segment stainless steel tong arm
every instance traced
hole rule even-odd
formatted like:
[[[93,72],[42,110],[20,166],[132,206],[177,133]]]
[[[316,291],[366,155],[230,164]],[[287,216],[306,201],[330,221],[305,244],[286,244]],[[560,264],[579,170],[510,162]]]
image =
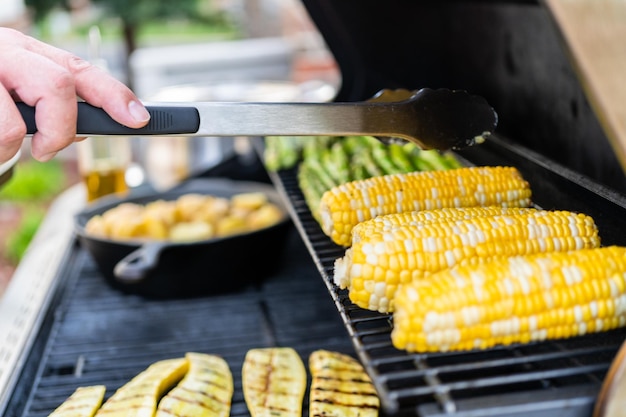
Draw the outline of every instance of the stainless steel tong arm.
[[[145,128],[133,129],[121,125],[110,118],[103,110],[81,102],[78,109],[77,135],[81,136],[108,135],[245,136],[332,136],[365,135],[400,138],[414,142],[422,148],[443,150],[468,146],[479,143],[494,130],[497,123],[497,115],[482,97],[471,95],[463,91],[422,89],[410,94],[407,99],[396,101],[386,101],[379,96],[376,101],[329,103],[284,103],[210,102],[184,103],[145,103],[152,119]],[[18,103],[30,135],[36,131],[35,110],[31,107]]]
[[[383,105],[356,103],[226,103],[204,102],[197,104],[198,111],[202,114],[210,115],[210,117],[202,117],[197,134],[216,136],[268,136],[276,134],[294,136],[343,136],[365,134],[377,136],[395,136],[411,140],[411,133],[403,131],[407,122],[401,119],[407,116],[400,111],[400,106],[392,104]]]

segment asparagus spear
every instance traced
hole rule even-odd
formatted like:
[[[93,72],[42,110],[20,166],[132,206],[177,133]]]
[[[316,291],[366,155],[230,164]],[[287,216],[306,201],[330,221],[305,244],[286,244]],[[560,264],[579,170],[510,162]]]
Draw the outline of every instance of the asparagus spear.
[[[302,164],[308,166],[309,171],[311,175],[316,177],[323,184],[326,189],[330,189],[336,185],[338,185],[332,177],[328,173],[318,159],[311,158],[306,160]]]
[[[402,172],[410,172],[415,170],[415,169],[403,147],[403,145],[397,144],[389,144],[388,149],[391,160]]]
[[[281,169],[288,169],[294,167],[300,159],[302,144],[301,137],[290,137],[268,136],[265,140],[264,161],[267,168],[272,171],[277,171]]]
[[[421,150],[418,156],[420,160],[429,165],[435,170],[444,170],[449,169],[449,165],[442,156],[440,152],[436,150]]]
[[[403,172],[391,162],[390,156],[387,150],[387,146],[382,144],[372,146],[371,150],[371,154],[374,161],[380,168],[384,174],[393,174]]]
[[[403,146],[413,165],[417,171],[428,171],[436,169],[429,161],[423,159],[421,155],[423,151],[416,146],[412,144],[405,144]]]
[[[326,148],[321,150],[320,154],[321,156],[321,165],[324,170],[332,179],[334,183],[338,183],[339,181],[336,173],[336,169],[334,165],[334,161],[332,160],[331,155],[330,149]]]
[[[336,170],[336,175],[337,179],[340,184],[347,182],[351,180],[349,160],[348,154],[343,145],[343,141],[336,141],[331,147],[330,151],[333,162],[334,167]]]
[[[463,166],[463,165],[456,157],[452,152],[444,152],[442,155],[448,166],[451,169],[459,168]]]
[[[278,171],[281,167],[281,163],[279,154],[278,143],[278,137],[272,136],[265,137],[264,160],[265,164],[268,170],[273,171]]]
[[[379,176],[384,175],[383,170],[377,165],[372,156],[371,152],[365,151],[356,156],[358,163],[362,165],[368,177]]]

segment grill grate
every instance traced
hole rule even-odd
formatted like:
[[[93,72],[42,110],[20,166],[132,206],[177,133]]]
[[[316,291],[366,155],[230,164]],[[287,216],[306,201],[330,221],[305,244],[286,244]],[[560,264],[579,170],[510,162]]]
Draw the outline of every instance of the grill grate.
[[[590,415],[603,378],[626,333],[623,329],[596,335],[584,336],[568,340],[501,347],[484,351],[438,354],[410,354],[393,348],[390,338],[392,323],[391,316],[361,309],[350,302],[346,290],[340,290],[332,281],[334,259],[344,255],[344,250],[325,236],[307,207],[297,182],[297,172],[293,169],[271,174],[272,180],[291,204],[291,214],[311,254],[353,342],[356,351],[375,383],[385,410],[388,414],[431,416],[443,415],[450,416],[539,416],[543,415],[584,416]],[[605,243],[622,244],[626,206],[620,197],[581,178],[524,149],[519,149],[493,137],[487,144],[460,154],[468,163],[517,166],[532,185],[535,204],[545,208],[560,208],[583,211],[595,217]]]
[[[79,386],[103,383],[107,388],[106,398],[154,361],[181,356],[190,350],[221,355],[230,365],[235,385],[231,416],[249,416],[241,388],[241,368],[245,354],[249,349],[270,346],[289,346],[295,348],[306,363],[309,354],[316,349],[328,349],[355,355],[352,345],[312,262],[309,254],[296,231],[292,228],[278,271],[260,284],[243,288],[236,292],[187,299],[150,300],[134,295],[125,295],[109,287],[99,273],[87,252],[76,246],[60,275],[64,285],[58,299],[48,313],[47,328],[38,329],[37,344],[41,349],[34,349],[27,362],[36,366],[32,373],[24,372],[5,410],[5,416],[45,417]],[[218,277],[225,280],[233,277]]]
[[[602,380],[626,333],[622,330],[567,340],[496,348],[481,352],[415,355],[392,348],[389,335],[392,324],[389,316],[360,309],[349,301],[346,291],[338,290],[332,283],[332,262],[344,252],[324,235],[310,213],[297,184],[296,171],[290,170],[271,175],[271,179],[285,198],[298,232],[293,231],[279,270],[260,285],[247,287],[238,292],[183,300],[153,301],[115,291],[104,282],[87,253],[75,245],[59,275],[61,285],[37,335],[36,340],[8,404],[2,404],[5,416],[44,417],[77,387],[92,384],[106,384],[108,395],[154,361],[177,356],[193,350],[222,355],[232,368],[235,385],[231,416],[248,416],[241,388],[241,365],[247,349],[266,346],[293,346],[305,359],[313,350],[322,348],[357,354],[374,380],[386,413],[401,416],[554,416],[575,417],[589,416]],[[471,163],[516,165],[532,184],[535,203],[546,208],[564,208],[586,212],[595,218],[606,244],[624,244],[626,225],[626,202],[622,197],[562,169],[525,150],[502,144],[494,138],[484,145],[460,154]]]

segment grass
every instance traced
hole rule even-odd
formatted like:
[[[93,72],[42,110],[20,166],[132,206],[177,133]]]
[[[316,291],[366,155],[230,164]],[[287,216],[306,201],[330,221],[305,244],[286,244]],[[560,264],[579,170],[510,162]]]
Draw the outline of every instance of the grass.
[[[242,36],[240,31],[232,25],[227,23],[217,24],[210,24],[197,21],[179,20],[160,20],[145,22],[140,26],[137,35],[137,43],[139,47],[154,44],[171,44],[216,41],[236,39]],[[120,20],[115,18],[103,18],[103,19],[79,26],[73,27],[68,33],[60,34],[55,34],[50,20],[45,20],[37,25],[37,37],[44,41],[52,43],[61,41],[80,42],[87,42],[89,30],[94,25],[99,26],[102,42],[122,42],[122,26]]]
[[[61,163],[55,160],[45,163],[41,163],[34,160],[28,160],[17,164],[12,177],[0,190],[0,202],[17,206],[21,213],[20,222],[8,235],[2,249],[5,258],[14,264],[19,263],[43,219],[49,202],[65,188],[66,177]]]
[[[6,249],[6,258],[15,265],[20,262],[45,216],[45,210],[40,207],[35,207],[31,206],[26,208],[22,215],[20,222],[15,231],[8,235],[5,245]]]
[[[225,26],[216,26],[204,24],[197,22],[173,21],[167,22],[153,22],[145,24],[140,31],[138,40],[140,45],[156,43],[162,44],[167,43],[171,44],[178,43],[183,43],[213,41],[236,39],[240,35],[233,28]]]
[[[50,161],[45,163],[41,163],[34,160],[29,160],[20,163],[16,166],[11,180],[0,189],[0,201],[4,200],[19,203],[40,203],[56,196],[64,187],[65,175],[61,163],[55,160]]]

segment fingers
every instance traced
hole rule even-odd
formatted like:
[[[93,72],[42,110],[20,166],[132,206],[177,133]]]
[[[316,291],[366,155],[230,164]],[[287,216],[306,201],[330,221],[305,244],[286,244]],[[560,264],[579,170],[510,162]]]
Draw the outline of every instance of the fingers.
[[[138,128],[147,124],[150,118],[149,114],[143,105],[133,93],[122,83],[110,76],[104,76],[104,72],[99,68],[92,65],[84,65],[85,61],[75,57],[70,57],[68,64],[74,75],[76,84],[76,90],[79,96],[94,106],[103,108],[112,118],[123,125],[133,128]]]
[[[74,141],[76,133],[77,96],[97,107],[103,108],[113,119],[126,126],[136,128],[144,126],[149,120],[149,115],[144,106],[124,84],[100,69],[66,51],[51,46],[13,30],[0,27],[0,63],[0,93],[0,161],[8,159],[17,152],[25,133],[25,127],[14,104],[14,100],[20,100],[36,108],[36,119],[38,130],[33,136],[31,143],[33,157],[41,161],[49,160],[59,151]]]
[[[22,121],[19,113],[11,96],[5,89],[0,86],[0,164],[9,160],[19,151],[23,139],[26,133],[26,126]]]
[[[29,37],[28,49],[48,58],[70,72],[73,76],[77,95],[94,106],[103,108],[113,119],[126,126],[136,128],[144,126],[149,120],[149,114],[133,92],[122,83],[101,69],[78,57],[68,52],[43,43]]]
[[[41,161],[49,160],[60,150],[72,143],[75,137],[77,108],[74,79],[71,73],[47,58],[24,49],[6,48],[0,48],[0,61],[5,62],[11,62],[12,65],[3,66],[0,72],[0,83],[25,103],[36,107],[35,114],[38,130],[33,136],[31,142],[31,151],[34,157]],[[20,121],[19,116],[14,122]]]

